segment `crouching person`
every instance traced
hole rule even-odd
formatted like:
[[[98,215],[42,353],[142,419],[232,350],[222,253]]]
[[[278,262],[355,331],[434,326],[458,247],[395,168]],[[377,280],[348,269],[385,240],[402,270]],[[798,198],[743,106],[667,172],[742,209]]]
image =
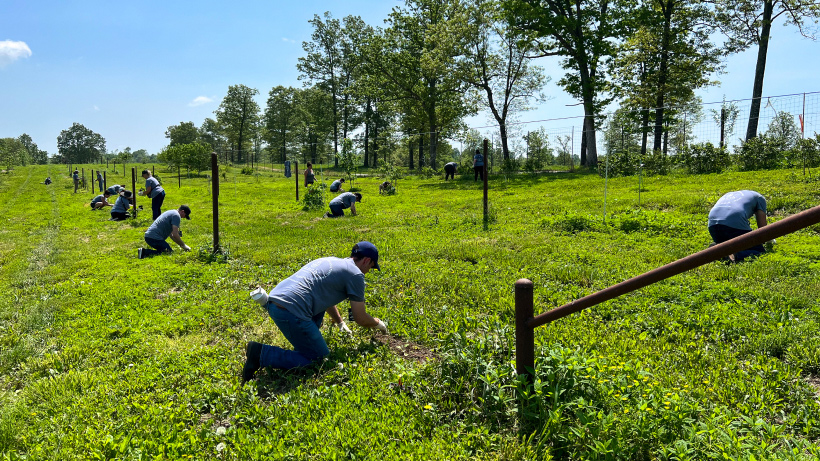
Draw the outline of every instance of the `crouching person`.
[[[365,287],[364,275],[372,268],[381,270],[378,261],[378,251],[372,243],[364,241],[354,245],[350,258],[327,257],[314,260],[280,283],[262,301],[270,316],[285,337],[293,346],[293,351],[256,342],[249,342],[246,347],[246,359],[242,373],[243,383],[251,379],[261,367],[271,367],[281,369],[291,369],[305,366],[321,359],[329,354],[329,349],[320,331],[325,313],[329,314],[333,322],[339,330],[346,332],[350,331],[341,317],[336,305],[345,299],[349,300],[356,323],[363,327],[387,331],[385,324],[380,320],[371,316],[366,312],[364,295]]]
[[[90,203],[92,211],[95,210],[100,209],[106,206],[114,206],[108,202],[110,195],[109,191],[106,191],[94,197]]]
[[[180,226],[182,218],[190,220],[191,209],[186,205],[181,205],[178,210],[170,210],[163,213],[152,223],[145,233],[144,238],[147,244],[155,249],[141,248],[138,249],[138,258],[142,259],[166,252],[172,252],[171,246],[165,241],[169,237],[185,251],[190,251],[190,247],[185,244],[181,238]]]
[[[132,192],[127,190],[123,190],[119,195],[111,211],[111,216],[110,220],[115,221],[121,221],[127,219],[128,216],[127,213],[131,206]]]

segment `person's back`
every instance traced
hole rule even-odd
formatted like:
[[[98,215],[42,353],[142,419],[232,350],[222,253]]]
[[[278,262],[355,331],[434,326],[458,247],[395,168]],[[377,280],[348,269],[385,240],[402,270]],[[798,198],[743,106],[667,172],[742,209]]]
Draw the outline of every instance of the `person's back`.
[[[340,194],[331,200],[329,204],[332,205],[341,205],[345,209],[350,208],[352,204],[355,204],[356,200],[356,196],[350,192],[346,192],[341,194]]]
[[[762,195],[754,191],[748,190],[743,190],[725,193],[715,204],[710,211],[708,216],[709,226],[722,225],[737,229],[752,230],[748,220],[758,211],[766,212],[766,200]]]
[[[337,192],[341,189],[341,185],[343,181],[342,179],[339,179],[332,182],[329,189],[332,192]]]
[[[166,240],[171,234],[174,226],[180,227],[181,222],[181,218],[178,210],[168,210],[160,215],[148,228],[145,233],[146,237],[158,240]]]

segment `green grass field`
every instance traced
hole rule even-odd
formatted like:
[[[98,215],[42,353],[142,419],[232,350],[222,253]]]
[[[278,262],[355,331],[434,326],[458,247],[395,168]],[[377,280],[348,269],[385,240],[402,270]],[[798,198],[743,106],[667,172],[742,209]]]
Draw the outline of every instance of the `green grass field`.
[[[220,236],[227,258],[209,258],[213,216],[207,177],[181,178],[156,166],[167,193],[164,210],[190,204],[193,220],[182,222],[183,238],[194,250],[145,260],[136,259],[150,218],[150,200],[137,197],[145,209],[136,220],[110,223],[108,211],[89,211],[90,191],[75,194],[64,164],[18,168],[0,178],[0,460],[290,459],[423,460],[434,459],[664,459],[816,459],[820,453],[820,383],[819,227],[779,238],[774,251],[753,262],[729,266],[716,262],[537,329],[535,382],[526,385],[515,376],[513,283],[527,277],[535,283],[536,314],[707,248],[706,214],[719,196],[730,190],[755,189],[769,199],[769,218],[774,221],[819,204],[818,184],[795,170],[643,178],[639,203],[638,177],[609,179],[604,220],[604,179],[595,175],[570,173],[490,178],[490,221],[484,230],[481,185],[466,177],[445,183],[442,179],[400,179],[396,196],[378,196],[379,177],[360,178],[354,185],[365,195],[355,218],[321,219],[324,210],[304,211],[294,197],[294,181],[274,172],[247,177],[230,168],[220,186]],[[247,295],[256,285],[269,289],[313,258],[346,255],[358,240],[370,240],[379,247],[381,269],[366,276],[368,312],[389,322],[391,340],[355,326],[351,339],[324,325],[332,355],[313,368],[288,372],[268,370],[243,387],[239,379],[247,340],[287,345],[268,316]],[[55,184],[41,184],[49,173]]]

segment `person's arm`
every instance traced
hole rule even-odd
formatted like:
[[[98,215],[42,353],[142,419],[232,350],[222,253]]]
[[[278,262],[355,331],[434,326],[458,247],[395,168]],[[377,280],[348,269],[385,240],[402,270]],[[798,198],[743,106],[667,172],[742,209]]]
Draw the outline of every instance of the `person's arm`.
[[[144,196],[145,195],[150,197],[151,192],[153,188],[150,185],[146,180]]]
[[[187,246],[183,241],[179,233],[179,227],[177,226],[172,226],[172,232],[170,238],[175,242],[184,250],[186,251],[190,251],[190,247]]]
[[[351,299],[350,304],[354,319],[357,324],[363,327],[370,328],[376,328],[384,323],[380,319],[373,317],[366,312],[365,302],[353,301]]]
[[[767,219],[766,214],[765,212],[761,210],[757,210],[756,212],[755,210],[755,216],[758,229],[759,228],[765,227],[767,224]]]
[[[354,217],[357,213],[356,212],[355,203],[353,203],[350,208],[351,212],[351,213]]]

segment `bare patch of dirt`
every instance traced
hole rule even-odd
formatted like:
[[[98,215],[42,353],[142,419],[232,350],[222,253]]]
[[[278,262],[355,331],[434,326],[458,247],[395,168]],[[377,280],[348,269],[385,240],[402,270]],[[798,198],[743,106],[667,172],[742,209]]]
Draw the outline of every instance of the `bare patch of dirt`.
[[[438,357],[434,351],[420,344],[402,338],[387,334],[379,333],[374,333],[371,341],[378,344],[388,346],[396,355],[405,359],[420,362],[437,359]]]
[[[175,295],[182,292],[182,290],[176,287],[175,287],[173,288],[172,288],[166,292],[157,294],[155,298],[157,299],[161,299],[165,298],[169,296]]]
[[[815,396],[820,400],[820,376],[813,375],[809,375],[805,377],[806,382],[814,389]]]

